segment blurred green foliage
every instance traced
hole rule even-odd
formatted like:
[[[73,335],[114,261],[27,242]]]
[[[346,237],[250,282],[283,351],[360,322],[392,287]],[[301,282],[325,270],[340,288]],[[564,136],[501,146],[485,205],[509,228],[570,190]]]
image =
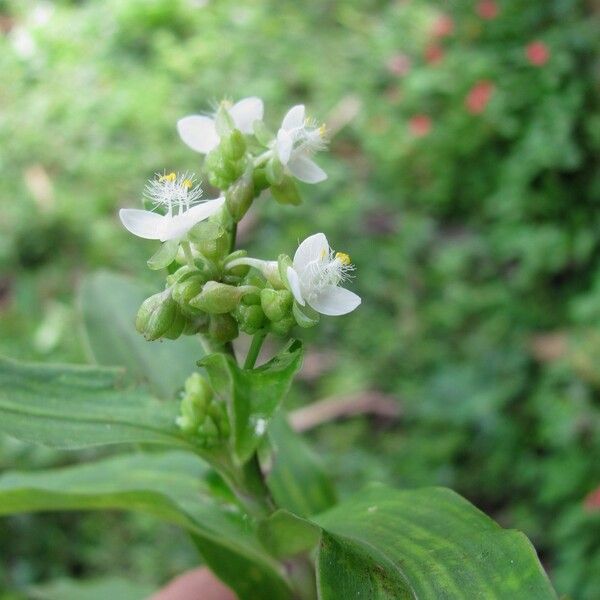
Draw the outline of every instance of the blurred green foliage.
[[[85,361],[73,298],[83,272],[103,266],[147,277],[144,262],[156,248],[125,234],[114,217],[119,206],[136,206],[146,178],[163,169],[199,170],[199,158],[179,141],[173,124],[182,115],[206,110],[221,97],[262,96],[273,124],[293,102],[303,102],[332,128],[331,154],[320,161],[331,176],[326,184],[305,190],[306,203],[299,209],[264,202],[257,207],[266,226],[254,237],[254,253],[269,258],[314,231],[324,230],[336,248],[349,250],[359,269],[354,289],[364,297],[362,308],[347,319],[326,319],[309,335],[322,360],[292,395],[290,407],[321,397],[374,389],[398,398],[404,416],[395,425],[359,419],[321,426],[313,436],[346,493],[372,478],[403,486],[450,485],[505,525],[523,529],[535,544],[559,591],[579,600],[594,600],[600,587],[600,512],[584,500],[600,483],[600,183],[595,162],[600,144],[600,118],[593,74],[596,26],[591,3],[580,0],[491,0],[454,2],[359,0],[258,0],[251,2],[184,0],[126,0],[34,2],[0,1],[0,105],[0,353],[29,359]],[[9,589],[60,576],[91,576],[111,572],[158,584],[195,561],[190,545],[171,531],[136,516],[23,516],[0,523],[0,575]],[[78,457],[25,448],[6,440],[0,456],[0,467],[62,463]]]

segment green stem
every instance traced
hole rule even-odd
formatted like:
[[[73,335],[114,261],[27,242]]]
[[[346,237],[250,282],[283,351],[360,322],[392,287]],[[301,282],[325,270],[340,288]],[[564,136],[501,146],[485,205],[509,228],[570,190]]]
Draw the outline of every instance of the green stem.
[[[230,235],[230,244],[229,253],[231,253],[235,250],[237,231],[237,222],[234,221],[231,228]]]
[[[259,330],[254,336],[244,364],[244,369],[253,369],[261,349],[262,345],[267,334],[265,330]]]

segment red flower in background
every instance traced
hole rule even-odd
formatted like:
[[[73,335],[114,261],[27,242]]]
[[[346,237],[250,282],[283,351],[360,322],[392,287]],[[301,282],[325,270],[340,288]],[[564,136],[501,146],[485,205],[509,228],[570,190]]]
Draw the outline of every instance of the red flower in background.
[[[584,508],[589,511],[596,511],[600,510],[600,486],[594,490],[589,493],[584,500]]]
[[[444,55],[444,51],[442,47],[436,44],[432,44],[427,46],[424,54],[426,62],[430,64],[434,64],[439,62],[443,59]]]
[[[440,38],[445,37],[452,34],[454,30],[454,21],[450,16],[446,15],[440,15],[435,21],[433,25],[432,32],[433,36]]]
[[[537,66],[541,66],[545,65],[548,61],[550,57],[550,52],[547,46],[543,42],[539,41],[533,41],[527,45],[526,50],[526,54],[529,61],[532,65]]]
[[[407,55],[402,53],[398,53],[393,55],[388,59],[387,64],[387,68],[390,73],[397,76],[404,76],[410,71],[411,63],[410,57]]]
[[[481,114],[485,109],[491,98],[495,88],[494,84],[491,81],[483,80],[476,83],[469,92],[465,100],[465,104],[468,111],[472,114]]]
[[[489,20],[493,20],[498,16],[499,12],[499,8],[494,0],[481,0],[477,5],[476,9],[479,16],[484,19]]]
[[[432,123],[431,119],[428,115],[422,114],[418,114],[411,117],[409,121],[409,130],[412,135],[416,137],[424,137],[430,132],[432,127]]]

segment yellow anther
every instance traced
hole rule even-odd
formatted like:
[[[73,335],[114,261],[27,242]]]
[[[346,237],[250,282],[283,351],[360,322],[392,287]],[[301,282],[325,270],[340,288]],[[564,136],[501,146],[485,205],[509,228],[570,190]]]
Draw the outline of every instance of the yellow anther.
[[[350,265],[351,263],[351,259],[349,255],[345,253],[341,252],[337,252],[335,256],[335,259],[339,261],[342,265]]]
[[[183,183],[182,184],[186,189],[190,189],[193,185],[192,181],[189,179],[184,179]]]
[[[319,127],[318,132],[321,137],[325,137],[325,136],[327,132],[327,127],[324,123]]]
[[[173,171],[168,174],[160,176],[159,181],[160,182],[168,182],[173,183],[176,179],[176,175]]]

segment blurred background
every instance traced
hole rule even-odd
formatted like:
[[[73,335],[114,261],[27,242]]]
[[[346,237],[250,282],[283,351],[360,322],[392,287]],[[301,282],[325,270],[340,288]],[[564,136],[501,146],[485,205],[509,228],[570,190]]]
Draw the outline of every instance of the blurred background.
[[[86,362],[76,301],[78,285],[85,273],[107,268],[159,283],[144,265],[156,246],[128,235],[115,219],[118,206],[136,206],[145,182],[156,170],[199,170],[200,158],[179,141],[174,124],[180,116],[209,109],[218,99],[257,95],[265,99],[267,121],[275,127],[288,107],[301,102],[334,133],[330,151],[318,159],[330,176],[326,183],[302,189],[306,202],[299,208],[259,202],[245,224],[245,241],[259,257],[294,251],[296,241],[315,231],[326,231],[333,246],[350,252],[359,271],[353,287],[363,298],[363,306],[348,318],[323,320],[317,329],[302,333],[312,348],[300,381],[287,401],[290,409],[330,397],[376,397],[397,407],[397,418],[361,416],[313,427],[309,434],[345,495],[374,479],[402,487],[441,485],[454,488],[506,527],[520,528],[532,539],[558,591],[576,600],[600,598],[600,186],[596,161],[600,144],[596,42],[599,31],[592,0],[468,0],[451,2],[360,0],[74,0],[68,1],[0,0],[0,354],[35,361]],[[20,516],[0,521],[0,598],[68,598],[69,581],[113,576],[149,591],[198,561],[194,550],[183,533],[144,517],[105,513]],[[98,449],[74,455],[28,446],[0,437],[0,469],[35,468],[71,463],[99,455]]]

